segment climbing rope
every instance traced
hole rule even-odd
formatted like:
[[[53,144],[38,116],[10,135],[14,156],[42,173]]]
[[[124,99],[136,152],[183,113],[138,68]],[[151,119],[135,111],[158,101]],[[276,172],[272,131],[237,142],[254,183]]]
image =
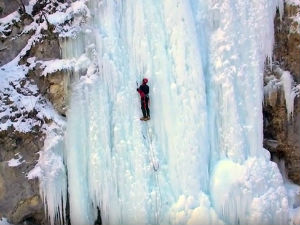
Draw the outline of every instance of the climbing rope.
[[[156,163],[155,156],[152,144],[153,143],[152,136],[150,134],[148,125],[146,125],[146,138],[143,134],[143,136],[147,143],[149,147],[149,157],[152,164],[153,169],[154,173],[155,181],[156,185],[155,198],[155,216],[156,224],[158,225],[160,221],[160,213],[162,205],[161,192],[159,181],[158,173],[159,171],[159,165],[160,164]]]

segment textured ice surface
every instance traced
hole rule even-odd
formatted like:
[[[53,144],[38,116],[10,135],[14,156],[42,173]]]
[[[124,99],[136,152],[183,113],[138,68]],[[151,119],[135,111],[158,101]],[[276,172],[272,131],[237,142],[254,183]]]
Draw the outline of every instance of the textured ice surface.
[[[102,224],[120,224],[208,224],[276,224],[284,225],[288,223],[289,212],[288,196],[278,168],[262,145],[263,135],[262,127],[263,73],[265,57],[271,56],[274,38],[273,21],[277,5],[282,10],[282,2],[267,0],[246,1],[242,0],[210,0],[120,1],[88,1],[91,17],[80,35],[64,44],[63,55],[65,59],[79,58],[83,54],[91,60],[84,61],[87,69],[75,71],[67,127],[65,156],[68,173],[68,183],[71,225],[93,224],[97,214],[97,207],[101,209]],[[140,105],[135,84],[144,77],[150,78],[151,120],[146,123],[140,121]],[[52,194],[49,188],[44,195]]]

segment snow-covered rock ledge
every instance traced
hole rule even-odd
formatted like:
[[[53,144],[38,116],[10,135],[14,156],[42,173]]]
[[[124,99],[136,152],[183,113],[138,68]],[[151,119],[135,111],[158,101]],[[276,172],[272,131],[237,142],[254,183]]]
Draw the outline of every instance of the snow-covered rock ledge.
[[[39,188],[42,184],[44,190],[51,188],[48,181],[41,179],[45,173],[54,173],[49,167],[50,164],[57,169],[55,178],[57,178],[57,173],[61,173],[63,180],[65,172],[62,157],[61,140],[64,134],[66,103],[67,99],[66,95],[68,78],[65,74],[65,71],[79,70],[86,69],[82,66],[87,57],[82,56],[82,62],[73,60],[61,60],[61,52],[60,45],[66,38],[75,38],[80,30],[80,25],[90,16],[85,0],[72,2],[65,2],[57,0],[46,1],[30,0],[25,2],[25,8],[16,8],[15,2],[5,3],[5,7],[16,10],[3,16],[0,20],[0,144],[0,191],[0,212],[1,224],[17,224],[29,221],[36,224],[48,224],[46,212],[50,215],[54,213],[51,208],[42,206],[45,202],[44,195]],[[59,161],[61,166],[57,167]],[[48,201],[48,206],[52,204]]]

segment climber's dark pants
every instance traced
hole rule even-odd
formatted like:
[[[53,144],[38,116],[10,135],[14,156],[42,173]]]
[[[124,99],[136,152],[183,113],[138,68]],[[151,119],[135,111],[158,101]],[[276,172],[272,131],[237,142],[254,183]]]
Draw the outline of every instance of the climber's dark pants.
[[[143,117],[150,117],[150,111],[148,106],[149,100],[149,98],[147,97],[143,97],[145,98],[141,98],[141,107],[143,115]]]

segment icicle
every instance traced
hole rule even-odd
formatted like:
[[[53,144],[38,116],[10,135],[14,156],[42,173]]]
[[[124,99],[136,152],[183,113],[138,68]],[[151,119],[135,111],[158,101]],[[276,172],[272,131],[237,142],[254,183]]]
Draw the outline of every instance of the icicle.
[[[63,161],[63,157],[64,143],[61,128],[57,127],[53,125],[51,131],[50,129],[48,133],[46,139],[44,143],[44,149],[40,153],[39,161],[33,170],[32,169],[28,175],[28,179],[39,178],[39,184],[40,194],[42,198],[44,204],[45,212],[50,221],[50,225],[59,224],[66,224],[66,214],[67,188],[66,175],[65,166]]]
[[[280,16],[281,21],[284,14],[284,0],[278,0],[278,1],[277,5],[279,10]]]
[[[283,87],[285,98],[286,107],[288,120],[290,120],[291,117],[293,117],[294,107],[294,100],[296,96],[295,92],[293,90],[293,83],[294,81],[291,75],[288,71],[283,71],[281,76],[281,80]]]

